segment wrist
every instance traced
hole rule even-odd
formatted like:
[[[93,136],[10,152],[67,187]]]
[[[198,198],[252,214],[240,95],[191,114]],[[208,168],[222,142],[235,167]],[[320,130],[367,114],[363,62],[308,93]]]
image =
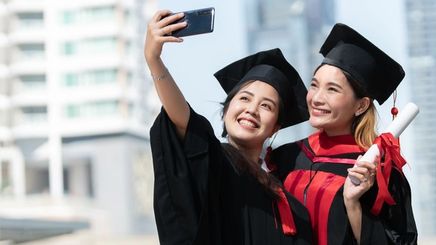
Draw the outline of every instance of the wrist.
[[[144,56],[146,61],[148,64],[159,63],[160,59],[160,56],[151,54],[145,54]]]
[[[353,209],[351,210],[360,209],[361,207],[361,205],[359,200],[353,199],[348,198],[344,197],[344,205],[345,205],[347,209]]]
[[[161,68],[163,69],[158,69],[157,71],[149,73],[153,81],[158,81],[167,79],[170,74],[169,73],[168,69],[165,67]]]

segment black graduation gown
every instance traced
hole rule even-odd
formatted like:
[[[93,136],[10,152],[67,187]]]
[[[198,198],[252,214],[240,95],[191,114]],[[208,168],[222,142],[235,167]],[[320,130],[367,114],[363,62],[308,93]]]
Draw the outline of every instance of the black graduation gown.
[[[303,140],[283,145],[272,152],[271,161],[276,164],[278,177],[284,181],[285,188],[306,206],[310,214],[313,226],[314,239],[317,244],[327,244],[331,245],[342,244],[356,244],[347,215],[343,200],[343,186],[347,173],[347,169],[353,166],[354,162],[362,152],[351,135],[329,137],[324,133],[318,132]],[[370,211],[378,191],[377,183],[361,197],[362,210],[361,244],[417,244],[417,231],[411,207],[411,191],[407,180],[398,169],[392,169],[389,185],[389,191],[397,204],[390,206],[384,203],[379,215],[373,215]]]
[[[287,193],[298,235],[292,236],[287,236],[283,233],[277,207],[270,196],[254,178],[246,174],[239,174],[223,153],[221,144],[215,136],[210,123],[203,117],[197,114],[191,109],[189,122],[184,140],[180,141],[176,134],[176,130],[163,109],[150,130],[151,142],[155,180],[154,187],[154,210],[160,243],[164,245],[183,244],[191,244],[206,245],[210,244],[223,245],[235,244],[239,245],[294,244],[311,244],[312,235],[308,212],[301,203]]]

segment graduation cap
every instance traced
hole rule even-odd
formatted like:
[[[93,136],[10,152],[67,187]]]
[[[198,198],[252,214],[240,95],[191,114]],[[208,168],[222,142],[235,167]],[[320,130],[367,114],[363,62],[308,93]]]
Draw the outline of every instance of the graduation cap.
[[[337,23],[333,28],[319,51],[325,57],[321,64],[328,64],[339,68],[349,73],[359,84],[366,92],[365,96],[375,99],[380,105],[384,103],[395,90],[404,77],[405,73],[402,67],[394,60],[377,47],[356,31],[344,24]]]
[[[280,49],[273,49],[265,51],[259,52],[234,62],[213,74],[227,94],[235,87],[240,84],[250,80],[260,80],[270,85],[276,89],[284,105],[283,119],[279,122],[282,128],[294,125],[307,120],[309,116],[307,109],[306,98],[307,90],[298,73],[287,61],[284,57]]]

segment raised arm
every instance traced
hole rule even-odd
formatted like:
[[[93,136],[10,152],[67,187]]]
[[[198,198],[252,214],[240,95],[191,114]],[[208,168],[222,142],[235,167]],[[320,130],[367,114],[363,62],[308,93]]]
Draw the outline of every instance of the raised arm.
[[[148,25],[144,49],[144,55],[152,76],[156,90],[162,104],[170,119],[174,124],[176,126],[178,134],[181,138],[184,138],[189,118],[189,107],[182,93],[161,59],[162,50],[164,43],[171,42],[182,42],[183,39],[171,36],[171,32],[182,28],[186,26],[186,22],[170,24],[183,17],[183,13],[172,15],[169,10],[160,10],[153,16]]]

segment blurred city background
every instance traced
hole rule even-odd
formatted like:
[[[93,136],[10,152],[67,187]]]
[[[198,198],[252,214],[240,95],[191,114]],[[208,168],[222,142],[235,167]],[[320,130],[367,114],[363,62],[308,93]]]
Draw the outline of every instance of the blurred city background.
[[[152,208],[153,188],[153,172],[149,142],[149,129],[160,108],[143,56],[143,42],[148,21],[158,9],[166,8],[175,12],[214,6],[216,10],[214,33],[185,38],[183,43],[165,45],[163,59],[193,108],[211,121],[219,136],[222,126],[220,120],[220,103],[224,98],[224,94],[212,74],[227,64],[246,55],[265,49],[279,47],[300,73],[307,84],[310,80],[313,70],[321,60],[318,50],[334,23],[343,22],[353,27],[402,64],[406,71],[406,78],[399,87],[396,105],[401,109],[410,100],[420,106],[420,114],[401,138],[403,154],[410,163],[404,169],[412,187],[413,206],[418,227],[420,244],[436,244],[436,166],[433,161],[436,157],[436,135],[431,129],[436,123],[436,82],[436,1],[430,0],[236,0],[228,1],[210,0],[175,1],[165,0],[79,0],[71,1],[49,0],[0,0],[0,244],[121,244],[158,244]],[[305,137],[313,130],[305,123],[279,133],[275,145]],[[379,109],[380,131],[391,119],[389,111],[393,103],[392,97]]]

